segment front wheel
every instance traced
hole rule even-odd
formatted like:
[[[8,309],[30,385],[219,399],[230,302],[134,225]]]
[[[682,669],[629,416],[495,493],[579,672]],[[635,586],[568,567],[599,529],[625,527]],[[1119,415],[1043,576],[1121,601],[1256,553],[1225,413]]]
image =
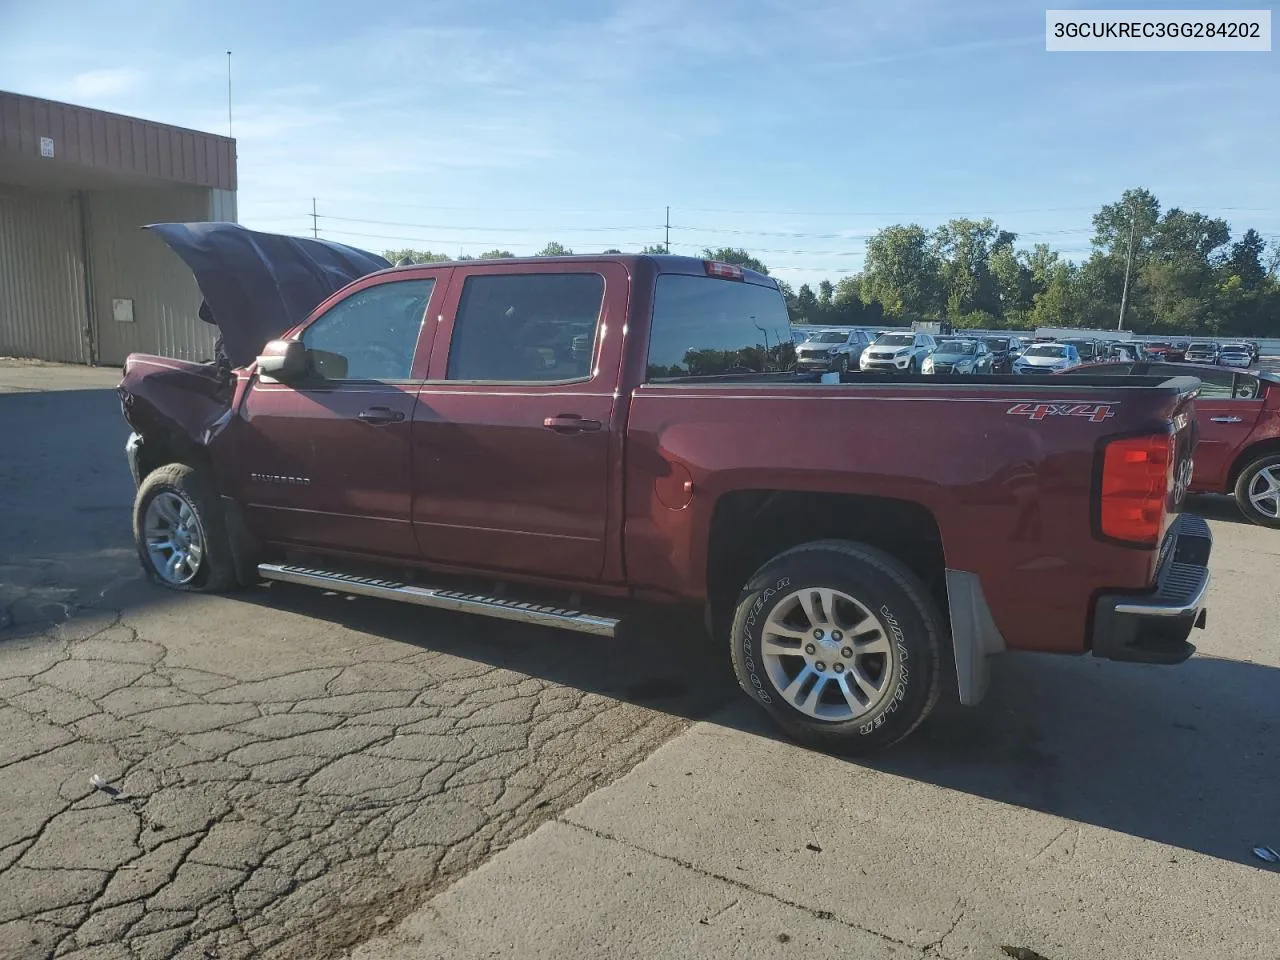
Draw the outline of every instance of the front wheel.
[[[133,528],[139,560],[144,570],[153,581],[168,588],[188,592],[222,592],[235,583],[235,566],[226,531],[221,505],[211,485],[202,473],[185,464],[173,463],[157,469],[148,475],[142,483],[135,498]]]
[[[1274,528],[1280,528],[1280,455],[1273,454],[1263,456],[1248,464],[1239,475],[1235,488],[1234,496],[1241,511],[1247,519],[1254,523]]]
[[[837,365],[837,369],[840,374],[846,374],[850,372],[850,368],[849,357],[846,355],[840,358]]]
[[[888,746],[910,734],[932,710],[940,694],[941,618],[921,581],[898,560],[872,547],[847,541],[818,541],[790,549],[768,562],[751,578],[739,598],[731,634],[732,659],[739,684],[793,738],[807,745],[844,754],[862,754]]]

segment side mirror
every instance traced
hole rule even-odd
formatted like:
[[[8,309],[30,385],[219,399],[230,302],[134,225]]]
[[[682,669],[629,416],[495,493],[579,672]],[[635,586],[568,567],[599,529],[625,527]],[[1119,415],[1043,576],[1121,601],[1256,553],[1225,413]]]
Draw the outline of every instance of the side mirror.
[[[258,373],[267,379],[284,383],[292,383],[303,379],[310,373],[310,366],[305,345],[301,341],[287,340],[273,340],[266,344],[261,355],[257,357]]]

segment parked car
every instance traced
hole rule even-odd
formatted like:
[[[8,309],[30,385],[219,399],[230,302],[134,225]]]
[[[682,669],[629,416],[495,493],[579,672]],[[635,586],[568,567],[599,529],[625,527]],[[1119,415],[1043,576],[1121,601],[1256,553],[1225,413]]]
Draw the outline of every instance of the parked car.
[[[1078,366],[1081,362],[1079,354],[1074,346],[1067,343],[1044,342],[1032,344],[1014,362],[1012,372],[1016,374],[1042,374],[1056,372]]]
[[[922,333],[883,333],[863,351],[860,362],[860,369],[865,372],[901,372],[915,374],[921,371],[924,360],[934,348],[935,342],[931,335]]]
[[[1182,362],[1186,360],[1186,353],[1191,343],[1186,339],[1177,339],[1173,341],[1172,348],[1166,359],[1172,362]]]
[[[953,663],[961,703],[977,703],[986,687],[988,657],[1004,649],[1081,653],[1112,659],[1175,664],[1195,652],[1187,638],[1203,618],[1212,535],[1202,519],[1179,514],[1178,478],[1193,458],[1196,380],[1184,376],[1043,378],[1034,382],[905,384],[857,372],[834,384],[795,378],[785,301],[775,279],[735,265],[675,256],[607,255],[423,264],[369,271],[346,261],[339,245],[245,243],[237,225],[212,223],[160,234],[192,267],[215,322],[240,345],[224,366],[131,354],[120,387],[130,466],[138,487],[132,515],[138,556],[148,577],[175,591],[215,593],[264,579],[613,637],[630,606],[657,602],[697,609],[727,646],[741,688],[795,738],[823,748],[862,753],[906,737],[938,701],[944,662]],[[591,324],[591,356],[541,359],[545,324]],[[329,283],[345,273],[350,282],[300,312],[300,290],[273,296],[270,277]],[[249,320],[262,338],[246,358]]]
[[[1190,343],[1185,352],[1185,361],[1191,363],[1215,364],[1219,363],[1220,350],[1217,342],[1207,341],[1197,341]]]
[[[1245,341],[1246,345],[1249,349],[1253,362],[1256,363],[1260,360],[1260,345],[1254,341]]]
[[[988,349],[985,341],[980,339],[947,339],[938,340],[932,353],[923,361],[922,372],[929,375],[966,374],[988,374],[992,372],[992,354]]]
[[[1149,359],[1159,362],[1173,359],[1174,348],[1172,342],[1168,341],[1151,341],[1144,344],[1145,349]]]
[[[1256,371],[1245,372],[1221,367],[1208,368],[1192,364],[1157,364],[1147,363],[1082,366],[1065,372],[1077,377],[1109,373],[1143,377],[1158,374],[1195,376],[1202,381],[1196,407],[1199,436],[1188,486],[1191,492],[1224,493],[1234,497],[1244,517],[1257,524],[1280,529],[1280,374]]]
[[[1254,357],[1248,346],[1243,343],[1228,343],[1221,346],[1218,362],[1221,366],[1236,368],[1247,368],[1253,365]]]
[[[1105,343],[1090,338],[1070,338],[1057,341],[1074,347],[1081,363],[1089,363],[1104,360],[1106,356],[1107,347]]]
[[[1136,341],[1127,341],[1123,342],[1115,342],[1109,345],[1106,359],[1111,362],[1136,362],[1147,359],[1147,354],[1143,344]]]
[[[812,335],[797,347],[797,370],[801,372],[826,371],[836,370],[846,372],[857,368],[862,353],[872,340],[864,330],[821,330]]]
[[[999,374],[1011,373],[1014,359],[1021,353],[1023,347],[1022,341],[1018,338],[1013,337],[992,336],[985,338],[984,342],[991,355],[991,372]]]

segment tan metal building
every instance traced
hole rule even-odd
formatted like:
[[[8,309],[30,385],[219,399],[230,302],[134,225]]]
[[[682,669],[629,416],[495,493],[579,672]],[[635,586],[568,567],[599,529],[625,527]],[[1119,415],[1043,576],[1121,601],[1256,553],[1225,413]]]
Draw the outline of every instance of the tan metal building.
[[[212,357],[213,329],[198,319],[199,295],[189,271],[160,240],[139,228],[151,222],[237,220],[235,140],[225,137],[0,91],[0,355],[119,366],[130,352],[141,351],[198,360]]]

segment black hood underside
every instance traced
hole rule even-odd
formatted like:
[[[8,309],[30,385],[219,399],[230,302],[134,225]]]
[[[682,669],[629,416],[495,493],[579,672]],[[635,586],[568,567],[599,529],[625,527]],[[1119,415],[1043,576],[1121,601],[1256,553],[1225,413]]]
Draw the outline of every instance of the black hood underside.
[[[319,303],[355,279],[391,266],[383,257],[331,241],[258,232],[230,222],[154,223],[144,228],[154,232],[191,268],[204,301],[200,311],[201,319],[219,326],[224,354],[235,368],[252,362],[267,342],[304,320]]]

